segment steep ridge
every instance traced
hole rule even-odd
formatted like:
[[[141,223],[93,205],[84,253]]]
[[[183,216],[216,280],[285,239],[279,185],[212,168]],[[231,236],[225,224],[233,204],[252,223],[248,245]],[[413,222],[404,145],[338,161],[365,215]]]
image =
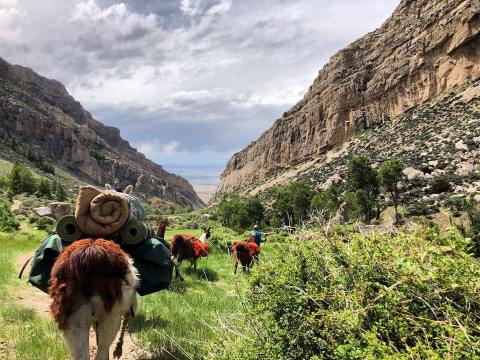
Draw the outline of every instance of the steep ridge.
[[[50,162],[85,180],[96,184],[113,183],[119,185],[134,184],[137,191],[158,197],[166,201],[177,203],[185,206],[202,207],[203,203],[187,180],[179,176],[167,172],[159,165],[152,162],[121,138],[119,129],[104,125],[93,118],[66,90],[60,82],[42,77],[30,69],[17,65],[11,65],[0,58],[0,136],[2,140],[14,141],[21,144]]]
[[[231,158],[223,172],[216,196],[233,191],[262,187],[268,179],[275,178],[280,179],[282,173],[303,165],[308,169],[308,164],[335,147],[341,145],[353,136],[367,129],[383,125],[424,103],[446,94],[452,89],[480,77],[480,0],[403,0],[389,19],[377,30],[369,34],[337,53],[321,71],[302,100],[275,122],[272,127],[257,140]]]

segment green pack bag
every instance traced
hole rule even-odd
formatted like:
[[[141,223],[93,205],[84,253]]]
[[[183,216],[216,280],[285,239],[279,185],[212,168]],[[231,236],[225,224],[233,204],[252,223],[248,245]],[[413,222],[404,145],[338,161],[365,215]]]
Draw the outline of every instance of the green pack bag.
[[[123,245],[122,247],[132,258],[140,276],[140,285],[136,292],[143,296],[168,288],[172,279],[172,271],[174,266],[168,246],[168,244],[165,240],[155,237],[146,240],[139,244],[133,245]],[[48,283],[53,265],[58,256],[64,248],[70,244],[62,241],[60,237],[56,234],[52,234],[43,240],[41,244],[37,249],[33,258],[32,267],[27,281],[44,292],[48,292]]]
[[[142,296],[146,295],[168,288],[172,279],[172,273],[174,265],[171,258],[172,256],[165,240],[154,237],[148,239],[141,243],[136,245],[125,245],[121,247],[132,257],[134,264],[140,275],[140,286],[136,291]]]
[[[70,243],[63,242],[57,234],[52,234],[45,238],[37,249],[33,258],[31,270],[29,276],[28,282],[46,293],[48,292],[48,284],[50,277],[51,270],[55,261],[63,248]]]

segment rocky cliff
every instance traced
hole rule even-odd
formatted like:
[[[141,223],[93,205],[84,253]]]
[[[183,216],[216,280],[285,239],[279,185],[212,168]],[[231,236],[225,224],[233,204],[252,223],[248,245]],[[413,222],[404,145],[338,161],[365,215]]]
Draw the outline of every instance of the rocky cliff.
[[[3,141],[19,143],[35,154],[60,167],[86,181],[101,185],[107,182],[119,185],[133,184],[137,191],[158,197],[167,201],[187,206],[202,207],[203,203],[185,178],[166,172],[160,165],[154,163],[130,146],[128,142],[121,138],[119,129],[107,126],[95,120],[66,90],[60,82],[42,77],[30,69],[16,65],[11,65],[0,58],[0,136]]]
[[[271,178],[281,179],[281,174],[302,166],[306,172],[310,163],[364,130],[384,125],[422,104],[446,94],[452,89],[480,77],[480,0],[403,0],[392,15],[380,28],[355,42],[332,57],[330,61],[319,73],[302,100],[275,122],[272,127],[257,140],[231,158],[222,175],[217,195],[243,189],[261,188]]]

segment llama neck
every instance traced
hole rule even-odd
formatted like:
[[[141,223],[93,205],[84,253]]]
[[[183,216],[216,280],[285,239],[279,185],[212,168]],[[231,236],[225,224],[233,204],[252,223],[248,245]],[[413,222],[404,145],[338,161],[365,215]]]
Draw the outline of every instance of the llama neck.
[[[199,238],[199,239],[202,243],[206,243],[207,237],[206,238],[206,233],[203,233]]]

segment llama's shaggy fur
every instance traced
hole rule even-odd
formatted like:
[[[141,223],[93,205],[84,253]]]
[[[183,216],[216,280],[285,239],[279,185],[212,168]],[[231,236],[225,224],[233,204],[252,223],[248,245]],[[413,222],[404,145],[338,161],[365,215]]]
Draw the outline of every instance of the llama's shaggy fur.
[[[171,244],[170,249],[174,258],[180,263],[184,260],[188,260],[195,269],[199,258],[203,256],[208,256],[208,245],[206,241],[210,236],[210,229],[206,229],[201,237],[203,241],[198,239],[192,235],[186,234],[178,234],[173,237]]]
[[[128,318],[136,313],[138,306],[136,291],[138,283],[138,275],[131,259],[117,244],[112,241],[101,239],[97,240],[85,239],[76,242],[65,248],[56,261],[52,269],[49,291],[52,301],[50,308],[52,314],[66,340],[72,359],[77,360],[89,360],[89,348],[88,343],[90,326],[93,326],[97,334],[98,348],[95,360],[108,359],[109,349],[119,329],[123,317]]]
[[[244,271],[249,271],[253,265],[254,261],[258,261],[258,255],[260,252],[259,246],[255,243],[253,238],[250,238],[243,241],[234,243],[230,246],[230,250],[232,254],[234,263],[234,273],[236,274],[239,261]]]

